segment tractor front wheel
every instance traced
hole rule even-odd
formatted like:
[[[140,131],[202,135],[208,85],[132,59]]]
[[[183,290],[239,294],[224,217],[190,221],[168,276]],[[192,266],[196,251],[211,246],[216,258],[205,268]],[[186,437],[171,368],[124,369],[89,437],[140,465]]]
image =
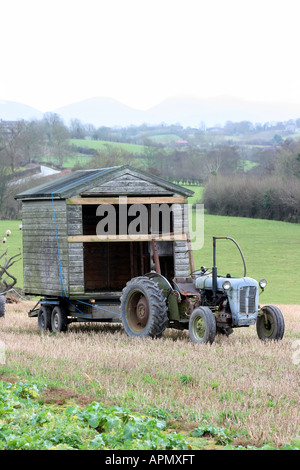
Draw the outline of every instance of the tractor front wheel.
[[[121,300],[121,316],[124,329],[128,336],[137,337],[149,337],[156,338],[161,336],[168,324],[167,309],[166,300],[162,292],[157,283],[147,277],[143,276],[131,279],[123,290]]]
[[[202,306],[195,309],[192,313],[189,322],[189,331],[190,339],[195,343],[213,343],[216,335],[216,321],[212,311],[207,307]]]
[[[263,306],[261,315],[259,315],[257,319],[256,326],[258,337],[262,340],[280,340],[283,338],[285,327],[284,318],[281,311],[278,307],[271,305]]]

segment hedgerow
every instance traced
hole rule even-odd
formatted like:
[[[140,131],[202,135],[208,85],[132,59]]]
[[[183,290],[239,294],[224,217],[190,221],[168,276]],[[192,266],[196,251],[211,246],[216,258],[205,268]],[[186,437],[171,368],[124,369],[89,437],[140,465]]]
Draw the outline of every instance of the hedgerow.
[[[297,178],[287,180],[277,177],[261,177],[231,176],[229,177],[218,175],[210,178],[205,187],[202,201],[206,210],[211,214],[241,217],[257,218],[299,223],[300,221],[300,182]]]

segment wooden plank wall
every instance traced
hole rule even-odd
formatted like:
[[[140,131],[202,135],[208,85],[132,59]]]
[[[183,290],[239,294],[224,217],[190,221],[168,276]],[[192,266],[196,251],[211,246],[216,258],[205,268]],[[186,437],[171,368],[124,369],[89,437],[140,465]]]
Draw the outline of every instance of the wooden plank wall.
[[[130,195],[134,194],[139,196],[142,195],[152,195],[154,196],[170,194],[170,191],[162,187],[144,179],[141,179],[137,174],[137,176],[130,174],[125,174],[103,183],[99,186],[94,187],[82,192],[82,195],[98,195],[102,194],[107,195]]]
[[[69,268],[69,282],[70,296],[76,296],[84,293],[84,264],[83,243],[69,243],[68,246]],[[75,206],[67,206],[67,227],[68,235],[83,235],[82,210],[82,205]]]
[[[187,241],[174,241],[174,265],[175,277],[188,277],[191,271],[190,266]],[[188,222],[187,211],[184,210],[184,204],[177,204],[174,213],[174,232],[183,232],[184,227],[188,227]]]
[[[24,276],[24,291],[29,294],[56,296],[61,296],[61,283],[57,243],[58,241],[63,280],[66,291],[66,295],[74,297],[85,293],[85,288],[89,291],[98,290],[98,288],[119,289],[125,285],[132,271],[135,275],[140,275],[140,267],[131,266],[129,248],[133,250],[132,259],[140,261],[140,251],[141,244],[137,242],[130,245],[119,242],[112,246],[114,253],[108,256],[106,243],[89,244],[79,243],[67,243],[67,236],[84,234],[82,223],[82,205],[67,205],[65,200],[54,200],[55,216],[57,227],[57,239],[55,227],[52,200],[40,200],[38,201],[23,201],[22,209],[23,213],[23,254]],[[190,272],[188,246],[186,241],[174,241],[174,277],[188,277]],[[183,204],[178,204],[174,216],[174,232],[181,232],[183,226],[183,219],[186,215]],[[110,281],[101,278],[107,274],[107,262],[110,266]],[[97,260],[93,254],[93,248],[97,253]],[[94,272],[96,262],[99,270]],[[91,261],[94,267],[88,266]],[[116,185],[113,190],[116,192]]]
[[[57,225],[57,238],[56,234],[53,208],[51,200],[41,200],[37,201],[23,201],[22,206],[23,242],[23,261],[24,283],[24,292],[30,294],[56,296],[61,295],[61,283],[58,252],[58,245],[62,269],[62,276],[65,287],[68,289],[68,255],[67,234],[66,211],[66,205],[65,201],[55,201],[55,217]]]

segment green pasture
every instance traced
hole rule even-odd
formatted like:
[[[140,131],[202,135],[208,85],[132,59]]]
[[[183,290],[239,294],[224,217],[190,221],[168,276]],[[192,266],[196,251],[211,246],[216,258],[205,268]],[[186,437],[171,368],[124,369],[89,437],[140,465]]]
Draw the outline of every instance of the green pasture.
[[[203,266],[212,268],[213,263],[212,236],[227,236],[235,239],[241,248],[245,258],[247,270],[247,276],[257,279],[266,278],[269,283],[260,298],[260,303],[295,304],[300,304],[300,292],[299,288],[300,268],[299,258],[300,250],[300,225],[283,222],[257,219],[217,216],[204,214],[203,241],[203,246],[200,250],[194,251],[195,269]],[[218,274],[223,275],[229,273],[233,276],[243,276],[243,263],[239,251],[231,240],[217,240],[217,260]]]
[[[203,247],[199,250],[194,251],[195,268],[205,267],[211,268],[213,263],[212,252],[212,236],[226,236],[234,238],[238,243],[243,251],[247,267],[247,275],[256,279],[267,278],[268,285],[261,297],[261,303],[294,304],[300,304],[300,292],[299,288],[300,270],[299,256],[300,250],[300,225],[276,221],[218,216],[204,214],[203,241]],[[228,240],[218,240],[217,245],[217,262],[218,272],[221,276],[229,273],[233,276],[243,276],[243,265],[239,252],[233,243]],[[8,255],[12,256],[22,249],[22,232],[18,229],[20,221],[14,221],[0,220],[0,254],[8,248]],[[22,260],[13,266],[10,272],[18,278],[18,287],[22,288],[23,282],[23,273]],[[11,235],[4,245],[2,241],[6,234],[6,230],[11,230]],[[195,222],[195,211],[193,210],[194,220]]]
[[[63,165],[64,168],[72,168],[72,169],[77,166],[84,166],[86,165],[92,160],[93,156],[87,155],[82,155],[76,154],[78,155],[64,155],[62,161],[59,157],[55,156],[49,156],[47,159],[50,165],[52,164],[50,163]]]
[[[188,199],[189,204],[194,204],[201,203],[202,198],[204,190],[204,187],[202,186],[197,186],[181,185],[183,186],[187,189],[188,189],[194,192],[194,195]]]
[[[175,134],[160,134],[156,135],[152,135],[148,137],[150,140],[156,143],[170,143],[178,140],[182,140],[181,137]]]
[[[194,258],[195,268],[205,267],[211,268],[213,264],[213,253],[212,236],[226,236],[235,239],[242,251],[246,262],[247,276],[257,279],[264,278],[268,281],[267,287],[260,297],[261,303],[300,304],[300,291],[298,287],[298,281],[300,274],[300,265],[298,257],[300,253],[300,225],[277,221],[236,217],[217,216],[206,214],[204,206],[203,235],[203,245],[201,249],[194,251]],[[229,240],[218,240],[217,245],[217,260],[218,274],[223,275],[229,273],[233,276],[243,276],[243,262],[237,247]],[[194,196],[189,199],[189,204],[201,203],[204,188],[200,186],[184,186],[194,192]],[[195,216],[196,212],[193,209],[192,230],[196,228]]]
[[[114,150],[116,149],[120,149],[129,153],[134,154],[144,154],[145,150],[145,146],[136,144],[113,142],[101,140],[96,140],[74,139],[70,139],[70,144],[79,147],[84,147],[92,149],[99,151],[106,150],[110,148]]]

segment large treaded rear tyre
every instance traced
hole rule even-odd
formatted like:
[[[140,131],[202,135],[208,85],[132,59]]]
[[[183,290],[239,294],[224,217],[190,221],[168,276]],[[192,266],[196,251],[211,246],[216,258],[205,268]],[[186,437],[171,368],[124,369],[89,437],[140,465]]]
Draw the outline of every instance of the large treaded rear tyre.
[[[166,300],[162,292],[157,283],[147,277],[143,276],[131,279],[123,290],[121,300],[121,316],[124,329],[128,336],[137,337],[149,337],[156,338],[161,336],[168,324],[167,309]]]
[[[268,305],[261,308],[264,313],[257,318],[256,327],[257,332],[258,336],[261,340],[281,340],[283,337],[285,329],[285,325],[284,318],[280,309],[273,305]]]

